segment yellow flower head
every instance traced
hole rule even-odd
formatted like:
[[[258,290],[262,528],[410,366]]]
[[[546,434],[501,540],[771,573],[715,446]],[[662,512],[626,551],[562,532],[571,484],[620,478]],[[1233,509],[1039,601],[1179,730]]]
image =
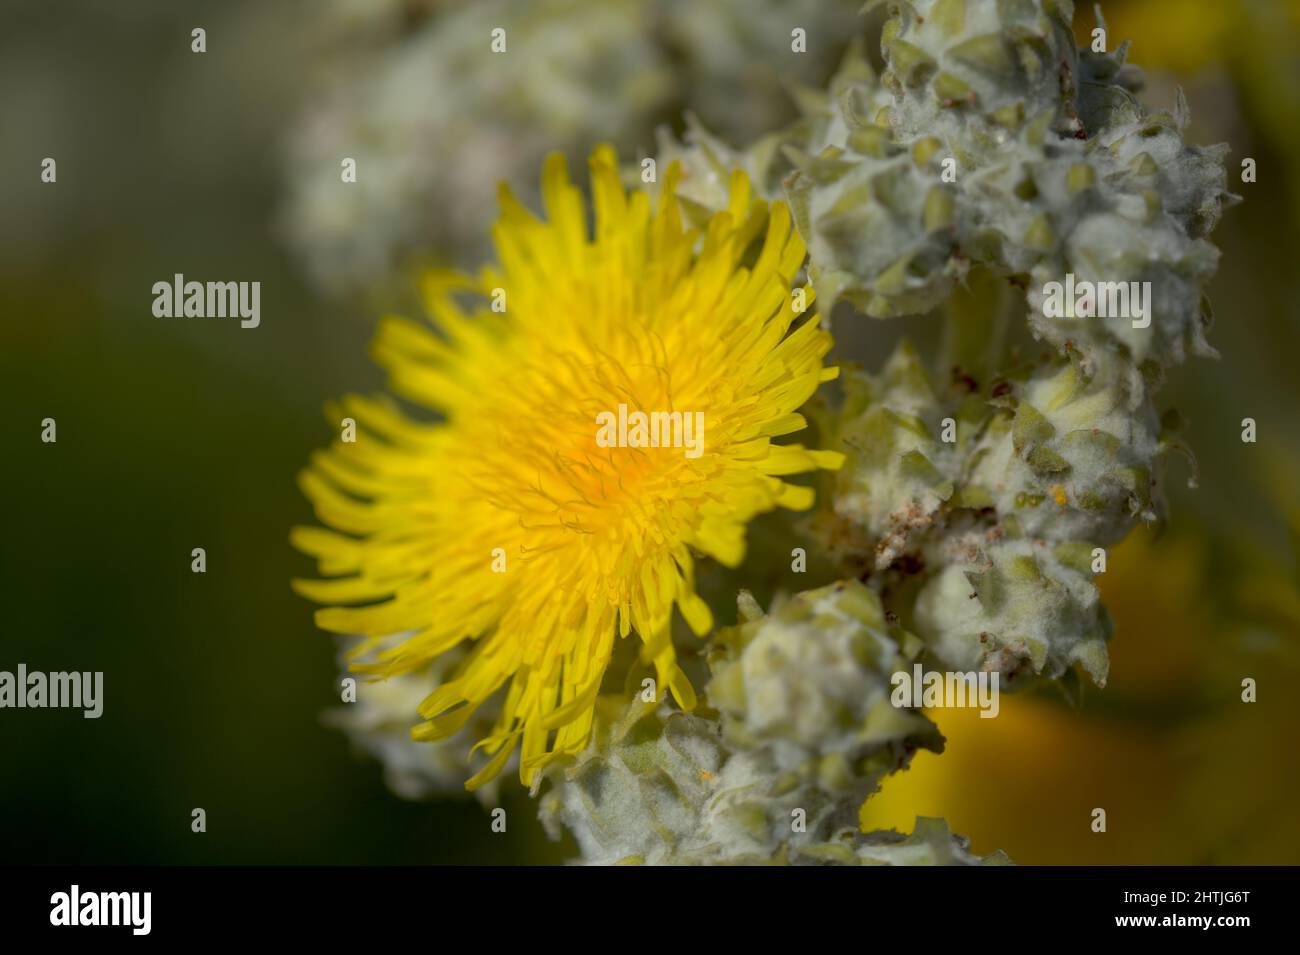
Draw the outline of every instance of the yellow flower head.
[[[466,785],[471,789],[495,776],[521,742],[521,777],[526,784],[553,757],[581,751],[591,730],[594,702],[616,638],[636,631],[659,678],[684,708],[694,705],[693,689],[676,662],[670,632],[674,604],[697,635],[711,630],[711,612],[694,590],[693,552],[733,566],[743,560],[745,522],[776,507],[809,508],[812,489],[786,484],[779,476],[839,465],[840,455],[771,442],[806,426],[797,410],[836,369],[821,365],[832,340],[800,302],[811,302],[811,288],[791,289],[806,253],[785,204],[756,200],[743,173],[732,176],[729,209],[712,217],[703,233],[686,226],[674,195],[679,169],[670,169],[653,210],[649,195],[621,187],[612,148],[600,147],[590,159],[594,225],[560,155],[547,158],[541,181],[547,221],[528,212],[503,185],[494,237],[500,264],[477,277],[439,273],[426,280],[425,294],[436,332],[398,317],[382,321],[373,349],[398,395],[442,413],[437,424],[416,423],[386,400],[348,397],[337,411],[356,422],[357,436],[316,454],[300,482],[326,529],[297,528],[293,543],[318,561],[324,580],[294,582],[299,593],[328,606],[316,613],[322,629],[370,637],[354,670],[386,676],[414,671],[465,640],[474,644],[461,665],[424,700],[414,738],[439,741],[455,733],[481,703],[505,687],[500,719],[480,745],[491,758]]]

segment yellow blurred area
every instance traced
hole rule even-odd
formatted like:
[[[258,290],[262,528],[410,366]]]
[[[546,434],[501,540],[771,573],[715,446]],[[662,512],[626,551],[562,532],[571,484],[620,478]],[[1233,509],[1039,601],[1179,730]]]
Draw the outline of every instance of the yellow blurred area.
[[[916,815],[945,817],[955,831],[970,837],[974,851],[985,854],[1001,847],[1019,864],[1094,864],[1151,863],[1153,856],[1151,817],[1167,811],[1166,794],[1174,769],[1154,734],[1135,732],[1120,725],[1083,721],[1067,711],[1035,700],[1003,698],[999,717],[981,720],[976,709],[932,713],[948,741],[944,754],[920,753],[908,771],[894,775],[864,806],[861,817],[865,829],[893,828],[910,832]],[[1106,808],[1108,832],[1096,835],[1091,829],[1093,807]]]
[[[1106,47],[1113,50],[1126,39],[1135,43],[1129,59],[1148,69],[1156,68],[1184,74],[1237,57],[1265,39],[1270,46],[1293,45],[1300,28],[1300,0],[1131,0],[1101,4],[1108,34]],[[1091,2],[1076,3],[1075,34],[1081,46],[1090,45],[1095,22]]]
[[[980,718],[977,708],[929,711],[948,741],[944,754],[920,753],[907,771],[891,776],[861,810],[864,829],[894,828],[910,832],[916,815],[942,816],[983,855],[1000,848],[1021,864],[1275,864],[1300,862],[1300,824],[1289,804],[1300,778],[1295,742],[1300,726],[1300,706],[1293,688],[1300,673],[1286,653],[1252,653],[1235,649],[1239,642],[1217,629],[1207,599],[1206,545],[1199,538],[1155,539],[1140,531],[1115,550],[1101,588],[1115,620],[1110,683],[1105,690],[1090,689],[1078,710],[1050,696],[1003,694],[997,718]],[[1241,702],[1241,680],[1248,675],[1259,681],[1259,702]],[[1106,832],[1093,832],[1093,809],[1106,811]]]

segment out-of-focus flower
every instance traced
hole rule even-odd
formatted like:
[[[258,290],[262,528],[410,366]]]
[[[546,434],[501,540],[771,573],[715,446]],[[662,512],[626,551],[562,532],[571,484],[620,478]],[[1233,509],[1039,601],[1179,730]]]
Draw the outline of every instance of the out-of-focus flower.
[[[393,35],[367,56],[351,50],[322,81],[326,88],[290,133],[281,229],[318,285],[331,292],[351,291],[384,280],[413,254],[437,254],[462,267],[481,260],[497,181],[526,182],[546,152],[559,150],[575,161],[599,142],[612,142],[625,152],[651,149],[655,126],[692,108],[722,133],[745,141],[789,118],[791,88],[824,81],[838,51],[860,24],[857,0],[539,0],[525,4],[500,0],[476,0],[472,3],[386,4],[369,20],[358,21],[354,4],[339,4],[334,16],[341,29]],[[342,183],[340,164],[345,157],[357,160],[356,182]],[[793,30],[804,30],[806,52],[793,51]],[[504,30],[494,53],[493,30]]]
[[[490,696],[505,692],[500,719],[480,744],[492,758],[467,784],[471,789],[493,778],[521,743],[521,778],[526,782],[555,755],[580,752],[591,733],[592,708],[617,635],[636,630],[661,682],[685,708],[694,705],[694,692],[677,663],[669,632],[674,605],[698,635],[710,631],[713,616],[694,588],[694,552],[733,566],[743,558],[745,523],[766,510],[812,506],[813,490],[785,483],[780,476],[838,466],[840,456],[771,442],[806,426],[797,410],[837,369],[822,366],[831,338],[798,303],[811,289],[791,290],[805,253],[786,206],[756,200],[743,173],[733,177],[729,210],[714,217],[703,234],[685,226],[670,187],[652,211],[648,194],[623,191],[612,148],[602,147],[591,156],[594,232],[589,237],[586,207],[559,154],[545,162],[542,190],[549,221],[541,221],[502,188],[502,217],[494,232],[500,264],[475,278],[438,273],[427,280],[428,305],[440,335],[400,318],[384,320],[373,348],[398,394],[444,413],[441,424],[416,423],[387,401],[350,397],[341,408],[360,428],[355,444],[340,439],[302,474],[302,486],[328,530],[301,527],[292,535],[296,546],[318,559],[325,580],[295,582],[299,593],[332,606],[317,613],[322,629],[368,637],[355,669],[388,677],[416,671],[467,639],[476,641],[462,663],[422,702],[416,737],[436,741],[457,733]],[[676,415],[676,429],[638,437],[622,430],[633,414]],[[460,307],[464,294],[485,299],[473,315]],[[620,419],[617,441],[601,422],[606,414]],[[412,636],[392,646],[385,639],[406,631]]]

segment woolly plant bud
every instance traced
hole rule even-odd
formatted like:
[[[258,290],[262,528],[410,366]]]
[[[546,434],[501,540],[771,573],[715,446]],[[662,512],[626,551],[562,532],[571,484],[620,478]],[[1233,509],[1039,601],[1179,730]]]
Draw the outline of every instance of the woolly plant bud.
[[[1023,379],[1000,386],[1004,393],[966,466],[965,501],[993,507],[1008,534],[1060,541],[1084,541],[1106,546],[1123,538],[1138,521],[1151,522],[1163,517],[1165,507],[1161,487],[1161,463],[1166,447],[1162,441],[1160,421],[1141,377],[1122,374],[1114,366],[1104,365],[1089,376],[1079,360],[1050,359]]]
[[[913,622],[917,634],[944,665],[955,670],[982,670],[1001,674],[1001,685],[1009,690],[1028,684],[1034,676],[1059,679],[1078,663],[1098,686],[1105,686],[1108,670],[1106,643],[1113,629],[1080,548],[1068,544],[1052,545],[1039,541],[1000,539],[974,535],[944,541],[949,562],[925,583],[917,597]]]
[[[675,194],[694,224],[703,227],[714,214],[728,209],[730,181],[735,169],[746,173],[756,194],[768,201],[782,197],[781,177],[788,171],[788,164],[778,152],[783,138],[776,134],[763,137],[746,149],[734,149],[704,128],[697,118],[687,114],[684,140],[678,141],[666,127],[657,131],[657,151],[655,175],[653,182],[645,182],[645,165],[632,165],[623,176],[630,188],[645,188],[656,198],[665,172],[673,162],[680,165]]]
[[[963,163],[997,147],[1009,131],[1016,131],[1025,121],[1042,122],[1059,134],[1072,135],[1081,127],[1075,114],[1077,57],[1070,25],[1074,9],[1067,0],[908,0],[889,4],[891,15],[882,32],[881,49],[888,65],[882,80],[894,94],[893,125],[901,139],[934,134],[959,151]]]
[[[889,676],[908,662],[887,630],[879,597],[859,581],[847,581],[778,601],[768,615],[761,615],[749,595],[741,593],[741,610],[752,618],[717,635],[709,659],[713,677],[706,691],[711,705],[722,713],[724,734],[735,745],[750,750],[770,745],[772,759],[780,771],[794,773],[832,791],[854,787],[865,797],[881,774],[893,770],[917,743],[938,747],[940,741],[931,723],[912,711],[891,706]]]
[[[842,375],[844,398],[840,409],[818,420],[827,444],[846,453],[845,466],[826,479],[819,516],[813,521],[823,531],[824,543],[844,563],[846,570],[882,570],[916,547],[916,539],[931,529],[958,491],[964,463],[990,411],[976,395],[942,399],[912,344],[902,341],[878,376],[847,368]]]

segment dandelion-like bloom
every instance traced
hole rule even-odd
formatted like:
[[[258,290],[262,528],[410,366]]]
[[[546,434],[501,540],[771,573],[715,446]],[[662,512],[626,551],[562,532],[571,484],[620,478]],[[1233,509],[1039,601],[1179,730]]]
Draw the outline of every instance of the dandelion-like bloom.
[[[713,215],[704,232],[686,226],[674,193],[680,170],[671,168],[657,200],[621,187],[612,148],[600,147],[590,159],[595,226],[589,235],[586,206],[558,154],[546,160],[542,180],[545,222],[524,208],[503,185],[494,239],[500,264],[476,278],[437,272],[423,289],[436,332],[398,317],[383,320],[372,349],[398,395],[442,413],[437,423],[415,422],[388,400],[348,397],[336,411],[355,420],[358,438],[316,454],[300,481],[320,520],[333,529],[297,528],[293,543],[318,561],[323,580],[294,582],[299,593],[329,606],[316,612],[319,627],[369,637],[353,670],[385,676],[413,671],[466,639],[474,644],[461,665],[422,702],[415,739],[441,740],[457,732],[481,703],[503,690],[500,718],[480,745],[491,759],[466,784],[472,789],[498,774],[518,744],[523,783],[557,755],[578,753],[589,739],[596,697],[616,639],[636,632],[663,685],[685,709],[694,705],[693,689],[677,663],[670,635],[674,604],[696,635],[711,630],[711,612],[694,588],[695,553],[734,567],[744,558],[744,524],[763,511],[812,506],[812,489],[785,483],[780,476],[840,465],[840,455],[771,441],[806,427],[797,409],[838,370],[821,364],[832,340],[798,301],[812,302],[811,288],[792,289],[806,252],[785,205],[755,198],[743,173],[731,179],[729,209]],[[616,442],[600,429],[622,406],[631,413],[673,413],[705,423],[700,453],[634,434]]]

